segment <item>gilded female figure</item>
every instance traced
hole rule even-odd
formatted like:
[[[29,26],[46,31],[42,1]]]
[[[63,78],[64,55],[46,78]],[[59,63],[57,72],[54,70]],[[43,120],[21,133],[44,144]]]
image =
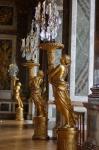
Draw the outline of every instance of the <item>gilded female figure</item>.
[[[23,103],[21,97],[21,93],[20,95],[21,91],[21,83],[18,81],[15,86],[15,98],[17,102],[18,106],[18,108],[23,108]]]
[[[41,86],[43,82],[43,79],[44,75],[42,71],[39,71],[37,75],[38,76],[36,76],[32,78],[30,83],[31,93],[32,100],[34,103],[37,109],[37,112],[38,116],[44,116],[42,117],[46,116],[45,104],[42,96],[42,91]]]
[[[68,91],[66,81],[65,83],[65,79],[68,73],[68,68],[70,64],[71,61],[69,56],[68,55],[64,55],[60,60],[60,63],[62,63],[58,65],[54,68],[50,70],[49,75],[49,80],[52,85],[53,89],[53,93],[55,98],[55,102],[56,106],[59,111],[63,115],[65,119],[65,123],[64,127],[74,127],[75,123],[75,119],[72,104],[71,106],[71,101],[68,95]]]

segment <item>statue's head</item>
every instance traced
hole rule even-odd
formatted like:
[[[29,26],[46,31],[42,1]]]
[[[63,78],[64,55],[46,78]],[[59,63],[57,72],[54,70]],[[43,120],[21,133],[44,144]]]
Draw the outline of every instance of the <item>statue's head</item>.
[[[60,60],[61,63],[66,65],[71,63],[71,60],[69,55],[63,55]]]
[[[44,74],[42,70],[39,70],[37,75],[41,77],[44,77]]]
[[[21,86],[21,82],[17,82],[17,85],[20,86]]]

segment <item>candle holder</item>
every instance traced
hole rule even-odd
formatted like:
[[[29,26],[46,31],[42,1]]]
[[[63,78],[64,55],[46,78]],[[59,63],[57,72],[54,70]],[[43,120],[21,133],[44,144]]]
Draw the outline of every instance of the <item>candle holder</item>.
[[[40,49],[43,50],[47,51],[48,61],[48,71],[49,73],[51,69],[54,68],[55,62],[55,54],[57,49],[61,49],[60,50],[64,48],[64,45],[60,43],[52,42],[44,42],[46,43],[41,43],[39,46]],[[56,139],[57,137],[57,125],[53,128],[52,135],[53,136],[52,139]]]
[[[34,70],[35,67],[39,67],[39,63],[35,63],[34,61],[28,61],[24,63],[23,62],[23,66],[27,68],[29,73],[29,84],[31,80],[33,78],[35,73]]]
[[[60,43],[54,43],[48,42],[50,43],[44,43],[40,44],[39,48],[47,51],[48,59],[48,71],[49,81],[52,85],[54,97],[55,97],[55,101],[56,107],[64,117],[65,121],[65,125],[57,129],[57,150],[68,150],[66,149],[73,150],[77,150],[77,144],[78,138],[77,140],[78,132],[78,131],[76,127],[75,126],[76,122],[74,112],[73,114],[73,109],[71,104],[70,99],[67,93],[66,83],[64,79],[68,72],[68,67],[71,61],[69,56],[67,55],[62,56],[61,60],[61,64],[56,66],[54,65],[55,59],[55,53],[56,49],[60,48],[63,49],[64,47],[64,45]]]
[[[30,32],[27,35],[26,39],[24,38],[22,39],[22,43],[21,47],[22,57],[26,59],[26,62],[22,64],[22,65],[28,69],[29,79],[28,87],[30,88],[31,79],[33,78],[36,73],[35,71],[35,67],[38,67],[39,65],[40,64],[36,62],[38,62],[38,52],[39,36],[39,26],[35,25],[35,21],[33,20],[32,20]],[[31,97],[30,95],[29,102],[29,113],[27,117],[29,119],[33,118],[32,117],[32,106]]]
[[[56,39],[57,35],[60,25],[62,22],[59,14],[58,7],[55,1],[56,0],[44,0],[43,2],[39,2],[37,7],[36,8],[35,15],[35,19],[36,25],[38,25],[40,30],[39,31],[40,39],[43,41],[54,41]]]
[[[39,46],[40,49],[42,50],[46,50],[47,51],[48,59],[48,70],[49,70],[54,67],[55,61],[55,57],[56,49],[63,49],[64,47],[64,45],[60,43],[52,42],[44,42],[46,43],[41,43]]]
[[[27,35],[26,39],[24,38],[22,39],[22,43],[21,47],[22,57],[26,59],[28,62],[29,63],[33,62],[31,61],[36,62],[37,61],[38,53],[39,38],[39,26],[35,24],[35,22],[36,21],[32,20],[31,29],[29,33]]]

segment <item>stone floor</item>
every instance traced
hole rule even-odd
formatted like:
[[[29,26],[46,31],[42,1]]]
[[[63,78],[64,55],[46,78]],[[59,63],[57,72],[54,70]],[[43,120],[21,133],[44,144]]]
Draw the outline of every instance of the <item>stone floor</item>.
[[[32,121],[24,121],[24,122],[4,120],[0,120],[0,150],[56,150],[57,148],[57,141],[55,140],[32,140],[33,130],[33,126]],[[48,134],[50,138],[52,135],[52,133],[49,129]],[[78,148],[78,150],[81,150],[81,148]]]

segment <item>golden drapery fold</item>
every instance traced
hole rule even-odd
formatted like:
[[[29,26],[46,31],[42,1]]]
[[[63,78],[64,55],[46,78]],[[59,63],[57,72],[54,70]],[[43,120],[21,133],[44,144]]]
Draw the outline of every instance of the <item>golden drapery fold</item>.
[[[71,106],[71,101],[69,96],[68,93],[67,85],[65,81],[65,79],[68,73],[68,67],[70,63],[69,56],[65,55],[67,56],[63,56],[61,59],[61,64],[56,66],[56,67],[50,70],[49,73],[49,80],[52,85],[53,89],[53,92],[55,99],[56,106],[60,113],[62,113],[63,117],[64,115],[65,120],[65,124],[64,126],[72,127],[74,126],[76,122],[75,123],[75,118],[72,105]]]

